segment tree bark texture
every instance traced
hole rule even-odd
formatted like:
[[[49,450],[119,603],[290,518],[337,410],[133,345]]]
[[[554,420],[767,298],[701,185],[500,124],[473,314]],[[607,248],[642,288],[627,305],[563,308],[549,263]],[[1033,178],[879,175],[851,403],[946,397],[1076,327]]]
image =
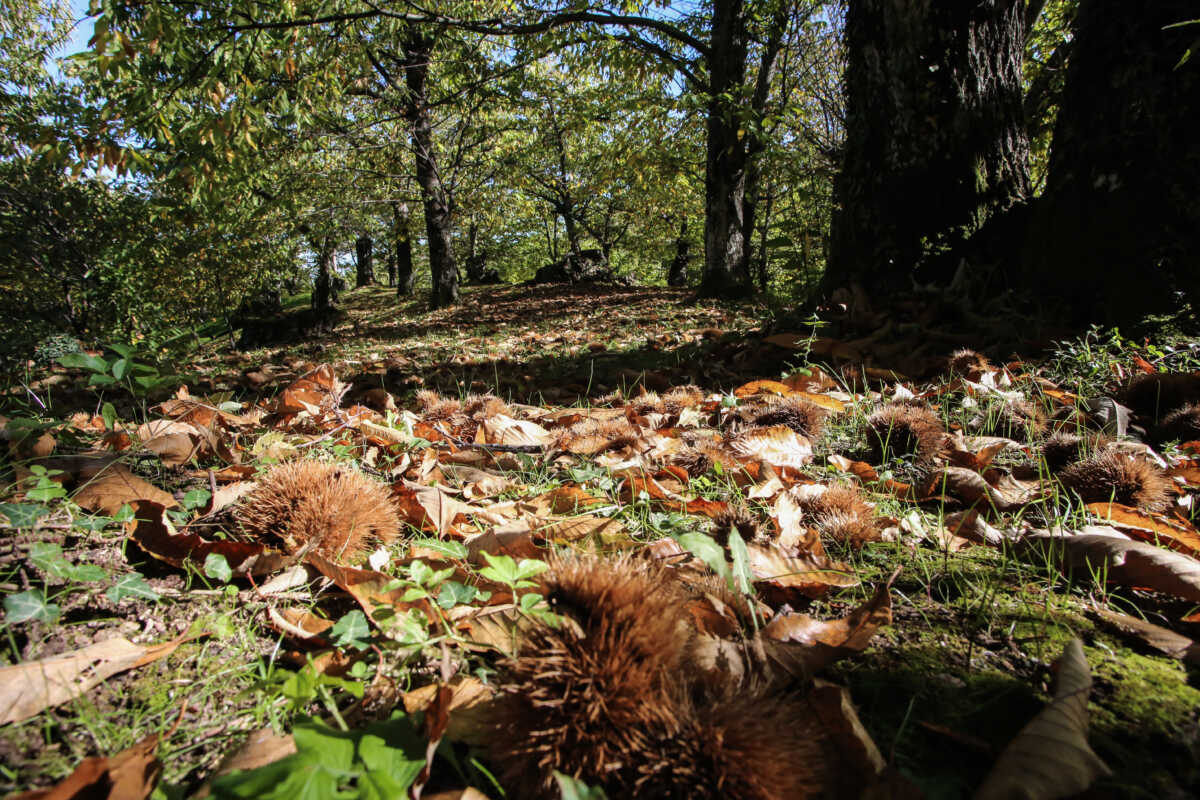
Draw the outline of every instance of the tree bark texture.
[[[952,252],[989,221],[1029,198],[1028,145],[1022,106],[1022,65],[1025,37],[1023,0],[965,0],[956,3],[933,0],[850,0],[846,17],[848,59],[845,80],[847,99],[846,138],[842,170],[836,183],[831,267],[826,276],[826,289],[860,280],[882,289],[906,286],[918,265],[930,265],[925,278],[945,279],[958,265],[937,257]]]
[[[312,308],[319,313],[327,312],[332,306],[332,272],[336,248],[336,242],[332,236],[326,236],[320,244],[318,251],[318,270],[314,285],[312,297]]]
[[[356,278],[355,289],[374,283],[373,244],[373,239],[368,235],[364,234],[355,241],[356,254]]]
[[[674,287],[687,286],[687,270],[690,259],[690,241],[687,235],[687,222],[685,217],[680,223],[679,232],[675,242],[676,250],[674,257],[670,265],[667,281],[668,285]]]
[[[752,292],[747,259],[747,245],[744,230],[744,205],[747,157],[745,139],[739,135],[739,119],[745,86],[745,70],[747,54],[746,11],[742,0],[714,0],[709,59],[709,95],[706,130],[705,262],[699,294],[712,297],[744,297]]]
[[[452,214],[449,201],[439,173],[434,148],[432,122],[426,95],[428,68],[434,47],[434,36],[415,29],[409,32],[405,42],[405,76],[409,95],[406,101],[406,116],[409,123],[418,183],[421,188],[426,224],[432,287],[430,304],[432,308],[439,308],[458,302],[458,274],[452,243]]]
[[[1046,191],[1037,204],[1026,253],[1027,279],[1038,282],[1053,295],[1069,298],[1079,313],[1115,322],[1136,318],[1149,311],[1174,307],[1174,290],[1185,290],[1195,304],[1200,298],[1200,153],[1196,113],[1200,113],[1200,59],[1176,66],[1182,56],[1195,43],[1200,26],[1164,27],[1199,16],[1195,0],[1127,0],[1081,0],[1064,92],[1054,134]]]
[[[407,203],[394,203],[392,204],[393,216],[393,246],[396,276],[395,281],[398,296],[408,296],[412,294],[414,278],[412,254],[412,244],[410,234],[409,210]]]

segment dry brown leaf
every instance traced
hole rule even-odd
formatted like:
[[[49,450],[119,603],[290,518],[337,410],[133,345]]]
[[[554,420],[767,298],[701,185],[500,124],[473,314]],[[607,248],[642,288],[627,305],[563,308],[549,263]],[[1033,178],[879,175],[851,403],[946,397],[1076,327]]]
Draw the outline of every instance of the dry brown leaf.
[[[1032,800],[1047,800],[1075,795],[1085,790],[1100,776],[1112,774],[1110,770],[1091,749],[1087,742],[1087,702],[1092,683],[1081,641],[1075,638],[1066,647],[1058,663],[1058,685],[1052,702],[1023,728],[1001,754],[975,796],[976,800],[1009,800],[1014,797]]]
[[[243,746],[223,759],[215,772],[194,796],[197,800],[201,800],[209,795],[212,780],[237,770],[251,770],[267,765],[296,753],[297,749],[292,735],[278,735],[269,727],[253,731]]]
[[[187,531],[176,533],[166,517],[164,505],[148,501],[141,500],[130,503],[135,517],[125,525],[127,535],[147,553],[176,567],[182,567],[186,562],[202,566],[209,554],[218,554],[224,557],[235,575],[263,575],[272,573],[294,561],[290,556],[260,544],[224,540],[210,541]]]
[[[114,463],[110,465],[76,491],[73,498],[76,503],[84,508],[110,516],[116,514],[124,504],[132,504],[138,501],[149,501],[167,508],[178,506],[177,501],[168,493],[156,487],[136,475],[123,465]]]
[[[1015,510],[1025,505],[1028,501],[1012,498],[990,485],[980,473],[961,467],[947,466],[931,486],[931,491],[940,494],[949,494],[961,500],[969,506],[990,506],[999,511]]]
[[[511,446],[534,446],[543,447],[551,441],[551,434],[546,429],[534,422],[515,419],[502,414],[483,420],[479,428],[485,437],[484,443]]]
[[[143,800],[151,795],[158,783],[163,768],[156,755],[159,738],[155,733],[127,749],[111,757],[93,757],[84,759],[70,775],[54,787],[40,789],[9,796],[7,800]]]
[[[115,674],[151,663],[171,653],[181,644],[195,637],[186,635],[161,644],[150,646],[137,645],[119,637],[90,645],[81,649],[35,661],[0,668],[0,724],[22,721],[36,715],[46,708],[56,706],[82,695]]]
[[[419,527],[427,523],[440,538],[445,538],[455,520],[460,514],[469,513],[472,507],[454,498],[443,487],[427,486],[407,480],[403,480],[400,487],[395,487],[398,491],[398,499],[405,499],[405,495],[415,501],[424,513],[425,517],[414,520],[410,514],[405,520]]]
[[[808,554],[797,556],[773,542],[765,545],[751,543],[747,545],[750,569],[756,581],[784,590],[795,590],[807,597],[813,598],[821,596],[832,587],[845,587],[857,585],[858,581],[850,567],[833,561],[824,556]]]
[[[438,698],[439,690],[449,693],[442,704],[442,711],[449,716],[444,729],[445,737],[452,741],[478,745],[486,744],[489,731],[484,714],[488,703],[495,695],[495,687],[483,683],[473,676],[464,676],[453,680],[447,685],[429,685],[404,694],[403,703],[407,713],[427,712]]]
[[[1059,535],[1046,531],[1035,531],[1025,535],[1018,543],[1019,550],[1036,552],[1039,559],[1049,556],[1060,563],[1063,569],[1082,575],[1105,575],[1110,583],[1159,591],[1194,602],[1200,602],[1200,561],[1183,554],[1139,542],[1113,536],[1096,534]]]
[[[778,468],[783,467],[801,468],[812,462],[813,454],[811,442],[790,428],[781,425],[767,428],[750,430],[734,438],[729,444],[729,450],[742,459],[761,461]]]
[[[1122,633],[1133,636],[1150,646],[1172,657],[1194,665],[1200,665],[1200,642],[1144,620],[1102,608],[1094,608],[1092,613]]]
[[[1182,520],[1172,518],[1162,514],[1152,513],[1116,503],[1088,503],[1086,508],[1092,513],[1136,539],[1153,543],[1161,543],[1172,549],[1195,557],[1200,556],[1200,535],[1194,527]]]
[[[829,745],[833,749],[832,760],[837,764],[838,796],[860,797],[865,787],[873,783],[886,766],[886,762],[870,735],[862,724],[854,707],[848,689],[817,678],[806,702],[819,720]]]
[[[880,627],[891,624],[890,582],[877,588],[872,598],[842,619],[830,620],[817,620],[805,614],[787,614],[772,620],[762,631],[765,649],[769,659],[782,666],[792,675],[812,675],[838,659],[863,651]]]

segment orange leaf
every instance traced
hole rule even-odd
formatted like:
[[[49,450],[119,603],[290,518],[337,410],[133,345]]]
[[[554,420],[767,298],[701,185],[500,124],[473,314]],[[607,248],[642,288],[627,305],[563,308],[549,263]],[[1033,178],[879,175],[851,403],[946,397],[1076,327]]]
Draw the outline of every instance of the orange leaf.
[[[1160,514],[1144,512],[1138,509],[1115,503],[1092,503],[1085,506],[1089,511],[1136,539],[1157,544],[1163,544],[1171,549],[1194,556],[1200,556],[1200,533],[1193,527]]]

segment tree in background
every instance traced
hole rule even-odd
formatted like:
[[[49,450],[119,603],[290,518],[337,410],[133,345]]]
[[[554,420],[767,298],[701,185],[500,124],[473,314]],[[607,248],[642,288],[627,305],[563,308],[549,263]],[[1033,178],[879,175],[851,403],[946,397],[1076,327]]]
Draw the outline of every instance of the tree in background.
[[[958,3],[911,3],[900,0],[849,0],[846,20],[847,62],[845,79],[847,96],[846,142],[836,192],[838,206],[833,219],[831,264],[825,280],[829,286],[867,279],[877,288],[907,287],[917,267],[925,267],[925,279],[947,279],[958,265],[953,258],[938,258],[953,253],[986,224],[1029,199],[1028,140],[1024,123],[1022,69],[1027,24],[1023,0]]]

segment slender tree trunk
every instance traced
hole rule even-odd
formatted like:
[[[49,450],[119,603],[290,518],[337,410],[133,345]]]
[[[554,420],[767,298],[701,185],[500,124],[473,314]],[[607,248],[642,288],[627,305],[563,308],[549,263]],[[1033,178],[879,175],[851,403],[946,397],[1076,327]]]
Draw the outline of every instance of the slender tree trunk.
[[[569,203],[564,203],[559,206],[559,213],[563,218],[566,235],[568,240],[569,250],[571,255],[578,257],[581,252],[579,226],[575,216],[573,204]]]
[[[751,248],[752,238],[756,230],[756,219],[762,179],[762,159],[767,145],[762,125],[777,60],[782,47],[792,4],[780,3],[773,14],[763,49],[750,106],[754,124],[745,125],[746,171],[744,202],[743,236],[746,243],[748,263],[756,260]],[[765,292],[765,284],[760,274],[759,281],[760,290]]]
[[[387,263],[388,285],[389,288],[395,287],[396,283],[396,278],[397,256],[394,248],[388,251]]]
[[[1200,26],[1165,27],[1200,15],[1195,0],[1118,3],[1080,0],[1063,96],[1055,129],[1046,190],[1036,207],[1026,253],[1026,279],[1049,294],[1067,300],[1086,320],[1120,322],[1137,319],[1148,312],[1175,308],[1174,290],[1189,292],[1194,305],[1200,298],[1200,150],[1197,146],[1196,112],[1200,107],[1200,64],[1195,57],[1177,68],[1182,55],[1195,45]]]
[[[364,233],[355,241],[356,269],[356,279],[355,288],[360,288],[374,283],[373,242],[372,238]]]
[[[452,245],[452,215],[449,200],[439,173],[434,149],[432,123],[425,88],[435,40],[433,36],[411,28],[405,42],[405,64],[406,82],[409,92],[406,105],[406,114],[409,124],[416,165],[417,180],[421,188],[428,242],[432,289],[431,294],[431,308],[438,308],[456,303],[458,299],[458,272]]]
[[[850,0],[846,16],[847,62],[845,81],[847,100],[846,140],[842,168],[836,184],[831,267],[826,273],[826,289],[859,280],[882,289],[906,287],[918,266],[928,267],[922,279],[944,280],[958,266],[956,257],[936,258],[940,254],[952,254],[987,222],[1024,202],[1029,195],[1028,144],[1022,107],[1022,66],[1025,36],[1024,1],[996,0],[957,3],[926,0]]]
[[[667,282],[669,286],[676,287],[687,286],[687,270],[690,259],[690,242],[687,236],[687,221],[684,217],[680,223],[679,232],[675,242],[676,248],[675,255],[670,265]]]
[[[392,202],[393,218],[393,246],[395,263],[397,296],[408,296],[412,294],[414,278],[410,229],[409,211],[407,203]]]
[[[754,253],[754,260],[757,266],[756,273],[759,291],[765,294],[769,286],[769,263],[768,242],[771,218],[773,210],[775,197],[775,188],[773,182],[768,181],[765,194],[764,211],[759,226],[759,244]]]
[[[313,247],[318,253],[318,270],[314,285],[312,297],[312,306],[314,310],[321,314],[328,312],[332,305],[331,299],[332,293],[332,272],[336,250],[336,242],[332,236],[326,236],[321,242],[319,247]]]
[[[705,253],[704,273],[699,290],[700,296],[719,297],[743,297],[752,292],[748,269],[744,223],[746,152],[744,139],[739,136],[739,109],[742,99],[747,51],[746,13],[743,0],[713,0],[712,32],[708,62],[709,76],[706,142]]]

